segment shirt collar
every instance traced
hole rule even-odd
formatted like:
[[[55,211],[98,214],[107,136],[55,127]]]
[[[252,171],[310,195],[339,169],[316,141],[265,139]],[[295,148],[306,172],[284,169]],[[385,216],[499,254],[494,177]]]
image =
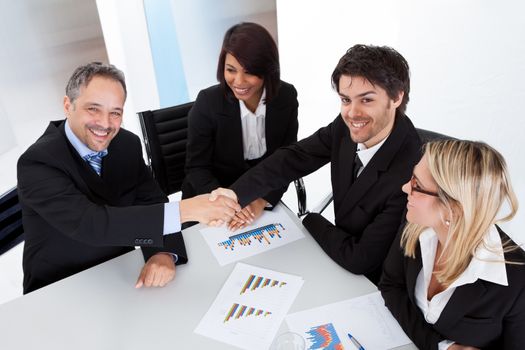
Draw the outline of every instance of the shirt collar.
[[[473,283],[477,280],[480,279],[497,284],[508,286],[507,276],[501,239],[495,225],[492,225],[484,238],[483,242],[477,247],[473,258],[463,273],[451,284],[449,288]],[[419,236],[423,265],[424,269],[428,268],[432,269],[437,245],[437,235],[433,229],[428,228]]]
[[[244,118],[250,115],[254,115],[253,116],[265,118],[266,112],[266,106],[265,102],[266,96],[266,91],[264,88],[258,105],[255,111],[255,113],[252,113],[246,106],[244,102],[245,101],[239,100],[240,112],[241,118]]]
[[[92,150],[83,143],[74,133],[71,129],[69,125],[68,121],[66,118],[65,127],[65,133],[67,138],[71,144],[82,158],[84,159],[87,155],[91,155],[98,152]],[[106,154],[107,154],[107,149],[100,151],[102,152]]]
[[[369,148],[365,148],[367,147],[362,143],[358,143],[357,146],[357,154],[363,165],[363,167],[367,167],[366,166],[370,161],[376,153],[385,142],[388,138],[388,135],[387,137],[377,144]]]

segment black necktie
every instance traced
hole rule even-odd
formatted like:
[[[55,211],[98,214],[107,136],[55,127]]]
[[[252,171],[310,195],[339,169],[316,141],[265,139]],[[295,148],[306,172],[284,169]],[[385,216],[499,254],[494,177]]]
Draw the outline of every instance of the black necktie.
[[[358,173],[363,164],[360,159],[358,153],[356,153],[354,160],[353,178],[353,182],[355,182],[358,176]]]

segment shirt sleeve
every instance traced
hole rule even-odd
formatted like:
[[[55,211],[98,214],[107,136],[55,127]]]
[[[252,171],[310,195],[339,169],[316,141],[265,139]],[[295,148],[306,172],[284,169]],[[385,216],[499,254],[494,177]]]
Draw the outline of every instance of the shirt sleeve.
[[[451,345],[455,344],[455,342],[450,340],[444,340],[438,343],[438,350],[447,350]]]
[[[171,202],[165,203],[164,208],[164,216],[163,235],[166,235],[181,232],[180,212],[179,207],[179,201],[175,202]]]

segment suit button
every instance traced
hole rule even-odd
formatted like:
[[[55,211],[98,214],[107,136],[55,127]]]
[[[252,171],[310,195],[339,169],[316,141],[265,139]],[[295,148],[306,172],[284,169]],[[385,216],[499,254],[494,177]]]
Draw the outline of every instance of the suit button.
[[[148,239],[147,242],[147,244],[151,244],[149,245],[153,244],[153,240],[152,239]]]
[[[135,239],[135,245],[141,244],[139,242],[139,239]]]

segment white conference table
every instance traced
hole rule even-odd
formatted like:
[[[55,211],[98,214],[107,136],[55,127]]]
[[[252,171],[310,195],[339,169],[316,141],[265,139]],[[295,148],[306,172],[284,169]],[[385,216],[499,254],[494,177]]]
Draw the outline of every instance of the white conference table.
[[[0,306],[0,348],[5,349],[32,349],[55,350],[59,349],[94,350],[111,349],[142,350],[151,348],[166,349],[231,349],[235,347],[193,333],[195,328],[209,308],[235,265],[231,263],[221,268],[198,230],[200,224],[183,231],[189,259],[189,263],[177,267],[176,279],[164,288],[135,289],[134,285],[143,264],[142,254],[138,249]],[[286,210],[305,234],[305,238],[276,249],[242,260],[246,263],[278,271],[302,276],[305,282],[290,311],[295,312],[370,293],[377,288],[364,277],[352,274],[337,265],[322,250],[292,213]],[[415,345],[411,344],[398,349],[415,349]],[[278,334],[287,330],[284,321]]]

